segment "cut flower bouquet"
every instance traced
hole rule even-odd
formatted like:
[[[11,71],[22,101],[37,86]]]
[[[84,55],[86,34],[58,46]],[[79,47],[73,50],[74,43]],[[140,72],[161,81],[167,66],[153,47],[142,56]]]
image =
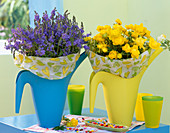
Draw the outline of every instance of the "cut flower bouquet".
[[[80,55],[80,49],[82,48],[89,49],[85,44],[84,38],[90,36],[90,34],[84,34],[83,22],[81,23],[81,27],[79,27],[74,16],[72,20],[68,18],[69,13],[66,11],[63,16],[57,12],[56,15],[56,8],[52,10],[50,17],[48,16],[47,12],[43,13],[42,19],[36,11],[34,21],[35,26],[33,29],[29,26],[25,29],[19,26],[17,29],[12,29],[12,37],[8,40],[8,44],[4,46],[7,50],[11,50],[13,54],[16,65],[21,68],[28,70],[37,75],[43,78],[52,79],[61,79],[68,75],[74,70],[75,64],[78,59]]]
[[[124,78],[131,78],[135,76],[140,73],[143,68],[148,66],[147,65],[148,61],[153,52],[161,46],[166,48],[169,47],[169,43],[167,39],[165,39],[165,36],[159,39],[163,39],[162,40],[158,42],[152,36],[151,38],[150,31],[145,27],[144,27],[142,23],[139,25],[134,24],[136,25],[129,24],[131,25],[125,25],[125,29],[122,25],[122,22],[118,19],[117,19],[112,27],[108,25],[102,26],[98,26],[96,31],[100,32],[92,38],[87,36],[84,40],[87,42],[90,49],[88,50],[87,50],[90,61],[94,72],[103,71],[109,72],[120,76]],[[166,40],[166,41],[163,42],[163,40]]]

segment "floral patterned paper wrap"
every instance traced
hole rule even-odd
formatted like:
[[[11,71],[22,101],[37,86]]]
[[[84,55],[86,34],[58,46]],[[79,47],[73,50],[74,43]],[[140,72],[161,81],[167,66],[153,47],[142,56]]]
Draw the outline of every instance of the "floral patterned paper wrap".
[[[54,79],[61,79],[65,77],[71,73],[74,70],[76,62],[78,59],[80,55],[79,53],[75,54],[72,54],[65,56],[54,58],[37,57],[33,56],[25,56],[21,54],[17,54],[14,61],[16,65],[20,68],[25,69],[30,71],[36,75],[40,77],[53,80]]]
[[[155,50],[147,51],[146,51],[140,55],[138,59],[134,59],[132,58],[128,59],[116,60],[110,60],[106,57],[99,55],[89,50],[88,52],[88,56],[91,63],[93,69],[95,73],[99,71],[105,71],[113,74],[118,75],[124,78],[131,78],[135,76],[140,73],[142,69],[148,65],[148,61],[150,57],[154,51]]]

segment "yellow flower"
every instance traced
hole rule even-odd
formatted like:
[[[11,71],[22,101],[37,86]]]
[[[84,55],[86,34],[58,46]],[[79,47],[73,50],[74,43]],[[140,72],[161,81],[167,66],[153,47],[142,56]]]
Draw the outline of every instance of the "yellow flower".
[[[102,38],[102,34],[97,34],[97,35],[93,37],[93,39],[99,42],[101,42],[105,40]]]
[[[135,23],[134,28],[134,30],[140,34],[140,35],[144,35],[146,30],[146,29],[147,28],[143,27],[143,23],[139,24],[141,25],[136,25]]]
[[[150,38],[150,35],[151,31],[147,30],[145,32],[145,36],[148,38]]]
[[[102,49],[103,48],[103,44],[99,44],[98,43],[97,48]]]
[[[84,41],[90,41],[91,39],[91,37],[86,37],[85,36]]]
[[[125,28],[128,29],[132,29],[132,31],[134,27],[133,24],[129,24],[131,25],[125,25]]]
[[[106,30],[111,30],[111,26],[109,25],[105,25],[104,28]]]
[[[134,46],[130,49],[134,49],[138,50],[138,46],[136,45],[132,45]]]
[[[118,59],[121,59],[122,58],[122,54],[120,53],[118,53],[117,56]]]
[[[115,22],[120,25],[122,24],[121,20],[120,19],[116,19]]]
[[[127,53],[131,51],[131,48],[129,44],[126,44],[126,45],[122,47],[122,51],[123,50]]]
[[[117,59],[117,52],[113,50],[111,51],[110,52],[108,56],[110,59],[115,59],[113,58]]]
[[[72,126],[72,127],[76,127],[78,124],[78,120],[77,120],[74,118],[72,118],[70,122]]]
[[[125,40],[124,37],[120,36],[118,37],[117,37],[113,39],[112,38],[113,44],[114,45],[123,45]]]
[[[103,26],[99,26],[101,25],[97,26],[97,29],[95,29],[99,32],[104,29]]]
[[[113,29],[114,30],[110,30],[109,35],[109,39],[112,40],[112,38],[120,36],[121,34],[119,30]]]
[[[100,32],[102,35],[108,32],[106,31],[108,30],[101,30]]]
[[[131,36],[135,38],[137,38],[139,34],[136,32],[130,32],[133,34]]]
[[[135,49],[133,49],[132,48],[131,53],[132,58],[137,58],[138,59],[139,58],[139,54],[140,54],[139,50]]]
[[[144,42],[145,44],[146,39],[143,39],[141,36],[139,39],[138,37],[135,41],[137,45],[141,48],[143,48]]]
[[[154,40],[154,38],[150,38],[149,43],[149,47],[151,47],[153,49],[158,49],[159,48],[161,44]]]
[[[106,47],[103,47],[102,50],[105,54],[108,50]]]
[[[122,31],[123,27],[122,26],[118,24],[114,24],[113,27],[113,28],[118,30],[121,31]]]

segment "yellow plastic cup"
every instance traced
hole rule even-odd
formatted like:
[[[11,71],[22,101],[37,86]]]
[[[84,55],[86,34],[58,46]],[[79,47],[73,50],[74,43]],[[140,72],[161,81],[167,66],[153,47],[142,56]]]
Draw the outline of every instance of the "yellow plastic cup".
[[[137,99],[136,102],[135,110],[136,118],[137,121],[145,121],[144,118],[143,108],[142,99],[143,96],[154,96],[152,94],[146,93],[138,93]]]
[[[163,101],[163,97],[159,96],[143,96],[142,98],[143,106],[145,121],[145,126],[148,128],[158,128],[159,126],[161,114],[162,107]]]

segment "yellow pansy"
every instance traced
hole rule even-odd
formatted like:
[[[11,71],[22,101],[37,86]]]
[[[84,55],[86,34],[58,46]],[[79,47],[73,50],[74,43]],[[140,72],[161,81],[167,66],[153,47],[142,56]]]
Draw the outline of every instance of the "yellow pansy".
[[[104,29],[104,27],[99,25],[99,27],[98,25],[96,30],[99,32]]]
[[[131,51],[131,48],[129,44],[126,44],[126,45],[122,47],[122,51],[123,50],[127,53]]]
[[[139,58],[139,54],[140,54],[139,50],[135,49],[133,49],[132,48],[131,53],[132,58],[137,58],[138,59]]]
[[[108,56],[110,59],[115,59],[113,58],[117,59],[117,52],[113,50],[111,51],[110,52]]]
[[[141,48],[143,48],[144,42],[145,44],[146,39],[143,39],[141,36],[139,39],[138,37],[135,41],[136,44]]]
[[[86,37],[85,36],[84,41],[88,41],[91,40],[91,37]]]
[[[106,47],[103,47],[102,50],[105,54],[108,50]]]
[[[102,35],[108,32],[106,31],[108,30],[101,30],[100,32]]]
[[[121,20],[120,19],[116,19],[115,22],[120,25],[122,24]]]
[[[123,45],[125,40],[124,41],[124,37],[120,36],[118,37],[117,37],[113,39],[112,38],[113,44],[114,45]]]
[[[154,38],[150,38],[149,43],[149,47],[151,47],[153,49],[158,49],[159,48],[161,44],[154,40]]]
[[[118,53],[117,56],[118,59],[121,59],[122,58],[122,54],[120,53]]]

